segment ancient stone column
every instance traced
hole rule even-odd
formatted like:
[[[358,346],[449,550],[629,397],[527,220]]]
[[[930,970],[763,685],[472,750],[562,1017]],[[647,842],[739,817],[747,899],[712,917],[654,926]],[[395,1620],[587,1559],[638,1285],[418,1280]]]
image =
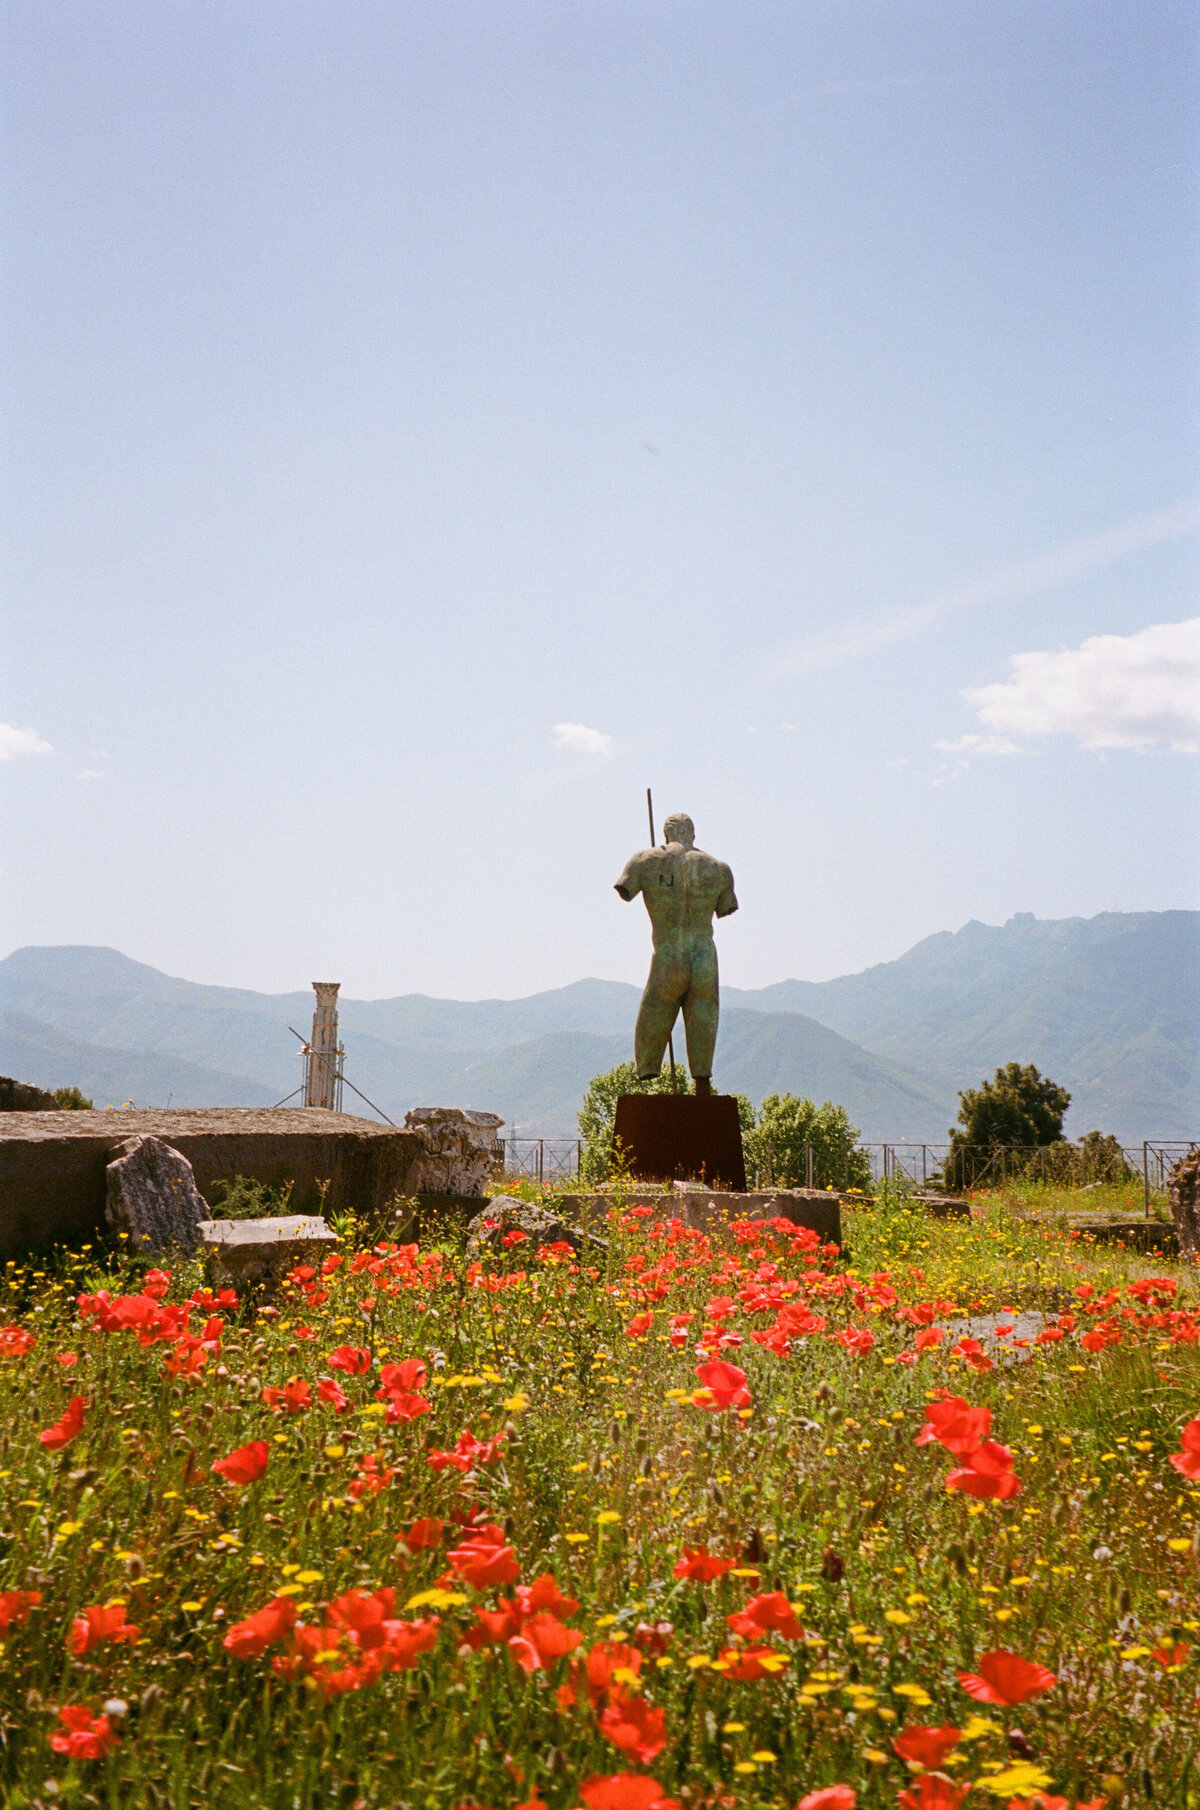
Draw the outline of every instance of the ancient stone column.
[[[305,1105],[333,1109],[340,1107],[340,1051],[338,1045],[337,999],[341,983],[313,982],[316,1000],[310,1049],[306,1067]]]

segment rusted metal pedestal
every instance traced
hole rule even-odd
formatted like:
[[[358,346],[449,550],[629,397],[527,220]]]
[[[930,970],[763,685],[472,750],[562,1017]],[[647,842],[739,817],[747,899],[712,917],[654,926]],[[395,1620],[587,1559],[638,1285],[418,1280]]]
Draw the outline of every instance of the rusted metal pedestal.
[[[617,1099],[614,1129],[626,1172],[637,1180],[700,1180],[714,1189],[745,1193],[747,1185],[737,1103],[734,1096],[712,1095],[708,1097],[646,1094],[621,1096]]]

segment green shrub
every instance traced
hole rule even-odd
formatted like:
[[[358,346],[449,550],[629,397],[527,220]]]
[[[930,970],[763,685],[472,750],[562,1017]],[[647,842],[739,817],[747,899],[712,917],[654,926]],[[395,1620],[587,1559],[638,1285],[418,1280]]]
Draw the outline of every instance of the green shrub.
[[[771,1094],[762,1101],[756,1125],[747,1140],[747,1166],[757,1172],[760,1185],[803,1187],[807,1181],[809,1148],[812,1152],[812,1180],[815,1187],[869,1188],[871,1177],[868,1153],[856,1146],[860,1131],[851,1124],[844,1108],[828,1101],[818,1107],[813,1101],[788,1094]]]
[[[219,1181],[213,1185],[211,1207],[215,1217],[234,1219],[247,1219],[285,1216],[291,1211],[290,1202],[295,1183],[291,1179],[271,1186],[245,1175],[236,1175],[227,1181]]]
[[[94,1110],[94,1102],[75,1086],[54,1089],[53,1096],[59,1108],[67,1110]]]

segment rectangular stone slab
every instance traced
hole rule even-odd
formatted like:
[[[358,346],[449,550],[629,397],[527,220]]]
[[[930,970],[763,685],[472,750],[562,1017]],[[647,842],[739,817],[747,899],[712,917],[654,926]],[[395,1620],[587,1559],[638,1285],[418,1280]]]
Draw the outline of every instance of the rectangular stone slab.
[[[300,1212],[321,1210],[319,1182],[328,1181],[325,1212],[380,1213],[394,1195],[409,1193],[408,1180],[425,1148],[419,1136],[372,1121],[315,1108],[24,1112],[0,1115],[0,1257],[14,1256],[61,1242],[79,1244],[97,1237],[103,1232],[107,1165],[127,1139],[140,1133],[162,1138],[192,1163],[198,1188],[211,1208],[220,1209],[212,1194],[216,1183],[242,1174],[272,1187],[290,1179],[296,1184],[290,1201]]]
[[[272,1290],[295,1264],[317,1264],[337,1250],[339,1239],[323,1218],[311,1216],[286,1216],[272,1219],[202,1221],[197,1228],[213,1286],[231,1286],[240,1291],[249,1286],[264,1285]]]
[[[677,1216],[685,1225],[707,1231],[719,1231],[732,1220],[782,1218],[815,1231],[824,1243],[842,1244],[840,1197],[820,1190],[785,1190],[739,1193],[688,1188],[677,1193],[622,1193],[619,1204],[623,1207],[648,1206],[665,1219]],[[607,1212],[618,1202],[609,1194],[553,1196],[554,1207],[579,1219],[586,1226],[603,1234]]]

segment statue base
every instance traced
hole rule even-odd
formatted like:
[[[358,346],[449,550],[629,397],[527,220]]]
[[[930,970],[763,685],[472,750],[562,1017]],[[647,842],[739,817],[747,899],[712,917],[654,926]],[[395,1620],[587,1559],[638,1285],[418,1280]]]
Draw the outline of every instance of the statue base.
[[[636,1094],[617,1098],[613,1137],[619,1142],[626,1171],[633,1179],[648,1181],[693,1180],[720,1191],[745,1192],[747,1187],[737,1099],[727,1095],[700,1096]]]

